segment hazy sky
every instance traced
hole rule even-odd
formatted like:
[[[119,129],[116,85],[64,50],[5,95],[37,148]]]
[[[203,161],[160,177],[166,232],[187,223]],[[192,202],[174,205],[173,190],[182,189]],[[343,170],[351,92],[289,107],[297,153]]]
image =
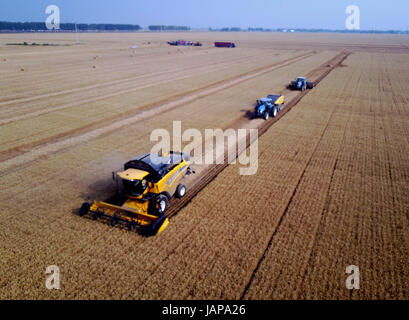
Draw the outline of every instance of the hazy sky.
[[[253,27],[276,28],[312,28],[345,29],[346,7],[351,4],[358,5],[361,12],[361,29],[368,30],[387,30],[392,29],[409,30],[409,0],[391,0],[387,1],[371,0],[229,0],[75,0],[0,0],[0,21],[45,21],[46,17],[45,8],[52,4],[59,6],[61,13],[61,22],[96,23],[114,23],[137,24],[145,27],[151,24],[184,25],[195,27],[229,27],[233,26],[242,28]]]

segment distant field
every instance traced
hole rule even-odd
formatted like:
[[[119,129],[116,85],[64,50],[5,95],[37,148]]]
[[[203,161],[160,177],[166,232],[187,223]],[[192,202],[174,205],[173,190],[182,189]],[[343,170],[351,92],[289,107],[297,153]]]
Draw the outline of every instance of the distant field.
[[[0,214],[1,255],[0,299],[75,299],[140,299],[408,299],[409,269],[409,108],[409,36],[384,35],[227,33],[123,33],[117,34],[81,34],[81,45],[75,45],[75,34],[0,34]],[[125,161],[151,149],[150,132],[158,128],[172,129],[172,120],[181,120],[183,128],[228,128],[237,121],[245,127],[258,126],[264,120],[242,120],[257,99],[269,93],[284,92],[286,84],[297,76],[310,74],[341,52],[351,52],[350,56],[264,134],[259,140],[259,170],[255,176],[240,176],[236,165],[229,166],[174,217],[165,232],[153,238],[145,238],[135,233],[80,217],[75,213],[83,201],[105,198],[115,191],[110,172],[119,169]],[[56,264],[61,270],[61,291],[50,291],[45,288],[45,267]],[[347,265],[358,265],[361,271],[361,290],[349,291],[345,287]],[[180,39],[204,42],[204,47],[169,47],[165,41]],[[43,47],[5,45],[24,41],[65,45]],[[213,48],[212,41],[236,41],[237,49]]]

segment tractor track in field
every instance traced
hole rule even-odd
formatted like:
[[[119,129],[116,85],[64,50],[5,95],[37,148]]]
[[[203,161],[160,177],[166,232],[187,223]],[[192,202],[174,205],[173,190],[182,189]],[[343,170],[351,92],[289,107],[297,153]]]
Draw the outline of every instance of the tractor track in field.
[[[228,162],[229,154],[227,150],[224,157],[224,163],[211,166],[208,170],[204,170],[201,174],[190,187],[189,192],[181,199],[171,199],[167,215],[170,218],[174,216],[185,206],[203,189],[212,181],[230,164]],[[313,78],[312,80],[318,85],[331,71],[338,67],[340,67],[350,54],[349,52],[342,52],[309,73],[307,75],[308,78]],[[262,136],[269,128],[288,112],[305,96],[309,93],[310,89],[300,93],[295,97],[289,101],[286,102],[286,107],[280,112],[276,118],[271,118],[258,127],[258,137]],[[250,121],[243,116],[236,123],[235,129],[240,128],[244,121]],[[249,134],[247,134],[246,143],[246,149],[252,143],[249,138]],[[239,150],[238,155],[244,150]],[[259,262],[263,259],[263,255]],[[280,222],[281,222],[283,218],[282,216]],[[278,230],[279,225],[277,227]]]
[[[39,160],[62,151],[66,150],[74,145],[91,141],[91,140],[105,136],[118,129],[136,122],[150,118],[160,113],[171,110],[187,103],[231,87],[299,61],[314,55],[314,52],[310,52],[275,63],[267,67],[258,68],[251,71],[210,84],[201,88],[182,93],[155,103],[149,104],[135,110],[128,111],[113,118],[104,119],[85,126],[68,131],[52,137],[47,138],[31,143],[13,148],[0,152],[0,177],[5,176],[23,167],[25,167]]]
[[[185,71],[196,71],[198,70],[191,67],[187,67],[185,68],[176,68],[164,71],[157,72],[124,78],[86,86],[63,90],[56,92],[40,94],[35,96],[17,98],[15,99],[5,100],[0,102],[0,107],[16,104],[35,101],[47,98],[49,98],[80,92],[86,91],[91,89],[95,89],[107,87],[114,85],[125,83],[129,83],[131,81],[146,78],[150,78],[164,75],[168,74],[181,73]],[[226,68],[234,64],[246,61],[255,57],[248,55],[232,60],[224,60],[212,63],[207,65],[204,69],[208,69],[208,67],[214,67],[222,65],[223,68],[226,63]],[[2,119],[0,124],[8,123],[4,121],[12,122],[16,120]],[[201,64],[196,65],[192,67],[194,68],[200,68]],[[56,110],[63,108],[57,105]],[[99,96],[96,100],[102,100]],[[81,104],[81,101],[75,103],[77,104]],[[50,112],[46,109],[44,113]],[[141,88],[133,88],[137,90]],[[124,94],[121,91],[120,94]],[[116,92],[115,95],[119,95]]]
[[[124,79],[119,79],[107,81],[99,84],[92,84],[77,88],[61,89],[57,92],[37,94],[35,95],[27,95],[28,90],[24,90],[25,96],[14,97],[13,95],[5,96],[1,97],[0,103],[0,107],[7,105],[38,100],[40,99],[62,95],[84,90],[102,87],[121,82],[131,81],[135,78],[143,77],[149,74],[138,76],[129,76]],[[109,68],[104,65],[100,66],[95,72],[101,72],[105,74],[110,71],[115,73],[132,68],[137,69],[142,65],[146,65],[146,61],[143,62],[129,63]],[[230,64],[237,62],[256,59],[254,55],[255,54],[247,53],[245,55],[230,57],[230,59],[223,59],[219,61],[206,63],[205,66],[213,66],[219,64]],[[58,80],[65,80],[64,76],[67,71],[65,70],[60,72],[50,72],[46,74],[40,74],[43,80],[39,82],[37,80],[36,85],[41,84],[42,86],[46,86],[50,85],[50,79],[47,80],[47,75],[60,75],[63,77]],[[187,58],[201,57],[207,59],[214,55],[214,52],[203,54],[205,53],[189,55]],[[80,78],[87,75],[90,71],[83,66],[80,70],[77,70],[76,76]],[[157,71],[156,74],[169,73],[182,70],[188,70],[190,69],[181,67],[165,71]],[[4,79],[0,80],[0,84],[5,81],[8,82],[16,80],[8,76]],[[89,68],[93,64],[100,65],[100,60],[91,60]],[[299,50],[299,53],[306,52],[316,52],[311,50]],[[183,55],[174,57],[174,58],[179,59],[184,58]],[[203,66],[203,62],[199,62],[199,64],[193,67]],[[162,62],[166,61],[166,58],[159,61]],[[180,59],[175,61],[180,64]],[[54,78],[52,82],[57,81]],[[284,55],[281,51],[280,55]],[[16,75],[17,80],[19,76]],[[265,56],[261,56],[263,59]],[[35,92],[35,90],[30,92]]]
[[[20,114],[9,117],[0,118],[0,126],[17,121],[29,119],[55,112],[82,105],[87,103],[91,103],[114,97],[159,85],[187,79],[191,77],[192,68],[183,68],[176,70],[176,69],[130,78],[90,86],[82,88],[77,88],[55,93],[46,94],[31,98],[24,98],[20,101],[14,103],[20,103],[26,101],[35,101],[40,99],[60,96],[85,91],[91,89],[97,89],[126,83],[131,87],[128,88],[102,95],[95,94],[95,95],[88,98],[60,105],[33,111],[28,110],[33,106],[27,106],[28,111],[21,108],[15,110],[7,109],[4,111],[0,111],[1,116],[7,112],[10,114],[18,112]],[[232,62],[225,61],[200,68],[201,67],[196,66],[195,72],[204,72],[203,74],[210,72],[217,68],[217,70],[228,68],[240,61],[246,61],[243,57]],[[132,87],[129,81],[142,79],[148,82],[142,85]],[[165,80],[155,81],[157,77],[166,76],[164,75],[169,75]]]
[[[77,67],[79,68],[75,70],[77,77],[86,76],[90,69],[84,69],[83,66],[89,66],[89,67],[93,64],[98,64],[103,61],[106,61],[112,59],[119,58],[119,59],[128,57],[131,58],[128,54],[133,55],[132,58],[142,58],[148,55],[142,55],[134,54],[130,53],[124,53],[114,56],[104,56],[104,58],[100,58],[97,53],[92,54],[88,54],[90,59],[93,56],[97,55],[99,58],[86,61],[87,60],[75,61],[82,63],[82,67]],[[103,65],[97,70],[105,73],[110,72],[117,72],[125,70],[129,70],[129,68],[138,68],[139,66],[148,64],[153,62],[153,60],[143,61],[144,62],[138,61],[130,61],[119,64],[116,64],[112,66]],[[56,75],[64,77],[67,71],[64,67],[61,71],[52,71],[48,70],[44,71],[36,71],[38,76],[45,80],[40,82],[45,85],[51,81],[47,80],[48,76],[56,76]],[[15,74],[10,74],[6,77],[0,80],[0,84],[7,83],[17,80],[21,77],[19,75],[14,73]],[[204,56],[209,54],[202,52],[197,52],[188,56],[191,57]],[[11,96],[3,96],[1,102],[7,102],[15,99],[15,98],[10,98]],[[160,58],[159,62],[162,62],[166,61],[166,58]],[[156,55],[149,55],[149,58],[152,59]],[[180,56],[175,56],[178,58],[184,57],[182,53]],[[20,99],[26,98],[24,97],[16,98]],[[85,57],[85,54],[80,56],[81,57]],[[27,69],[31,69],[29,65]],[[66,68],[70,66],[65,65]],[[87,65],[89,61],[90,65]],[[214,53],[211,52],[210,55]]]
[[[247,283],[243,292],[239,300],[244,300],[247,294],[249,289],[253,282],[259,270],[261,265],[266,258],[270,250],[278,232],[284,220],[287,216],[288,211],[296,195],[300,185],[305,175],[306,171],[310,164],[322,139],[326,132],[330,122],[335,112],[335,107],[332,111],[328,121],[326,125],[322,131],[321,135],[314,147],[308,160],[305,165],[303,170],[299,177],[296,185],[294,188],[289,200],[288,201],[283,212],[280,217],[276,227],[275,228],[261,257],[251,275],[250,279]],[[332,173],[331,179],[332,179],[336,165],[336,161]]]

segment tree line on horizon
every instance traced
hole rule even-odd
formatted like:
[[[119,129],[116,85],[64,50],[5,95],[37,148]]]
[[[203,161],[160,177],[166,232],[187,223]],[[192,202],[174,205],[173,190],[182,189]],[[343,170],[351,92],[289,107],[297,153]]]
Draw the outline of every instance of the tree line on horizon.
[[[208,30],[211,32],[302,32],[325,33],[357,33],[380,34],[409,34],[409,30],[405,31],[397,30],[348,30],[320,29],[296,28],[295,29],[289,28],[279,28],[273,29],[257,28],[251,27],[244,29],[237,27],[227,27],[215,29],[210,27]]]
[[[77,26],[77,30],[84,31],[137,31],[142,29],[140,25],[124,24],[86,24],[78,23],[80,24],[70,23],[60,23],[59,29],[65,31],[75,31]],[[0,30],[7,31],[48,31],[45,22],[12,22],[0,21]]]
[[[348,33],[366,33],[409,34],[409,31],[389,30],[342,30],[320,29],[308,29],[306,28],[302,29],[298,28],[298,29],[283,28],[271,29],[258,28],[251,27],[244,29],[237,27],[211,28],[207,29],[211,32],[283,32],[287,31],[298,32],[325,32]],[[78,31],[135,31],[142,30],[141,25],[123,24],[85,24],[81,23],[77,24],[73,23],[60,23],[60,30],[65,31],[75,31],[77,26]],[[22,32],[27,31],[48,31],[45,22],[14,22],[0,21],[0,31]],[[150,25],[147,30],[154,31],[189,31],[192,29],[187,26],[159,25]]]
[[[123,24],[104,24],[100,23],[96,24],[70,23],[60,23],[59,30],[68,31],[75,31],[77,27],[78,31],[137,31],[142,29],[141,25]],[[48,31],[45,22],[14,22],[0,21],[0,30],[5,31]],[[151,31],[190,31],[190,27],[186,26],[162,25],[151,25],[147,28]]]
[[[155,25],[151,25],[147,28],[151,31],[190,31],[191,29],[190,27],[186,26],[175,26]]]

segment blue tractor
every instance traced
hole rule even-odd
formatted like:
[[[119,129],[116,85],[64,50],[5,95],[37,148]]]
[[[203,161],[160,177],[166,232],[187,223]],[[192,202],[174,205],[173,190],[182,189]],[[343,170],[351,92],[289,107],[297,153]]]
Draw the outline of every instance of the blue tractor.
[[[315,87],[315,83],[313,82],[307,82],[305,77],[298,77],[296,80],[291,82],[289,86],[289,89],[296,90],[304,91],[307,89],[311,89]]]
[[[261,99],[257,101],[253,115],[253,118],[263,118],[264,120],[268,120],[270,116],[276,117],[279,112],[284,108],[284,96],[280,95],[268,95],[267,98],[261,98]]]

